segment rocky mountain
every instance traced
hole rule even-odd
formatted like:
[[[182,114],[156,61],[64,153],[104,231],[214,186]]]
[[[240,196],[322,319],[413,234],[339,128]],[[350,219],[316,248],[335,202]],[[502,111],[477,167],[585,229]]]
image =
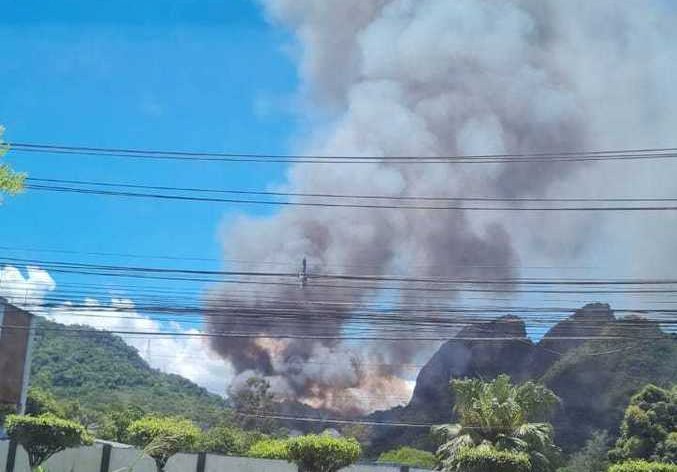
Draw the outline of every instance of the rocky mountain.
[[[543,382],[559,395],[562,402],[553,419],[558,442],[567,449],[574,449],[581,445],[594,429],[607,429],[614,434],[629,398],[638,388],[649,382],[666,385],[677,381],[677,337],[662,331],[657,323],[641,318],[617,319],[608,304],[588,304],[551,328],[537,344],[527,338],[525,322],[516,316],[506,316],[491,322],[469,325],[442,346],[419,373],[412,398],[408,405],[371,415],[370,419],[377,421],[419,423],[442,423],[452,420],[453,395],[449,387],[450,379],[468,377],[491,378],[506,372],[516,381],[531,379]],[[421,428],[380,428],[373,429],[371,449],[375,451],[388,449],[399,444],[412,444],[422,447],[432,447],[428,432]]]

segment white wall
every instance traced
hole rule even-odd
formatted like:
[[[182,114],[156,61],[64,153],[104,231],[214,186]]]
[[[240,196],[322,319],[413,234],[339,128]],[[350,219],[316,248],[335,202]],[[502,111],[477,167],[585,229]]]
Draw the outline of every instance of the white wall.
[[[296,466],[285,461],[271,460],[264,460],[248,458],[213,455],[209,454],[206,459],[206,463],[205,472],[222,472],[226,471],[241,472],[297,472]]]
[[[210,454],[206,457],[205,472],[297,472],[296,466],[285,461],[266,460],[249,458],[214,455]],[[51,457],[45,465],[50,472],[99,472],[103,448],[102,444],[96,444],[92,446],[66,450]],[[111,452],[109,472],[126,472],[127,468],[134,465],[134,472],[156,472],[154,461],[149,457],[143,456],[140,450],[130,447],[114,447]],[[197,467],[197,454],[178,454],[169,459],[166,469],[167,472],[195,472]],[[400,468],[396,466],[379,466],[363,464],[357,464],[342,470],[346,472],[400,472]],[[17,451],[14,472],[29,472],[27,453],[20,446]],[[5,472],[5,468],[8,451],[9,441],[0,441],[0,472]],[[421,469],[410,469],[410,472],[428,472]]]

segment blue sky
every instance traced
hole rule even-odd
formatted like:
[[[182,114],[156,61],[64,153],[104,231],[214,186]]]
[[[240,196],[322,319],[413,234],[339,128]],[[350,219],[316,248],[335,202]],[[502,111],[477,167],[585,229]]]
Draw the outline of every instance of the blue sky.
[[[287,33],[268,24],[258,4],[245,0],[214,1],[166,0],[159,9],[156,2],[75,0],[54,2],[31,0],[3,4],[0,20],[3,67],[0,71],[0,123],[6,127],[6,141],[121,147],[202,150],[286,152],[296,129],[296,118],[289,105],[297,87],[296,67],[286,51],[292,40]],[[6,200],[0,210],[0,246],[220,258],[219,229],[235,211],[270,212],[270,208],[234,208],[221,204],[200,204],[28,192],[20,197]],[[279,165],[229,165],[204,163],[143,162],[11,153],[6,158],[13,166],[35,177],[147,183],[165,185],[260,189],[281,180],[285,170]],[[61,260],[71,258],[93,262],[97,259],[55,254],[5,253],[12,256]],[[220,268],[219,261],[189,261],[191,267]],[[162,261],[133,261],[117,259],[113,262],[162,265]]]

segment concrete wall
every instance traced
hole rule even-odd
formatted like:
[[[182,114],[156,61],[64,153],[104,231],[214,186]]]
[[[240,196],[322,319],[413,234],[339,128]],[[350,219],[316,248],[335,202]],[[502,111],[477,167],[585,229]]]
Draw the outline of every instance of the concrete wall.
[[[204,472],[297,472],[296,466],[285,461],[266,460],[249,458],[214,455],[208,454],[206,458]],[[96,444],[92,446],[66,450],[51,457],[45,464],[49,472],[100,472],[104,445]],[[130,466],[134,466],[133,472],[156,472],[154,461],[150,458],[142,455],[140,450],[130,447],[112,447],[108,472],[128,472]],[[170,459],[166,468],[166,472],[197,472],[198,458],[197,454],[177,454]],[[362,464],[357,464],[343,470],[347,472],[399,472],[405,469],[395,466],[381,466]],[[18,446],[14,470],[8,472],[29,472],[27,455],[22,448]],[[9,441],[0,441],[0,472],[6,472],[6,465],[9,447]],[[411,468],[409,472],[425,472],[424,470]]]

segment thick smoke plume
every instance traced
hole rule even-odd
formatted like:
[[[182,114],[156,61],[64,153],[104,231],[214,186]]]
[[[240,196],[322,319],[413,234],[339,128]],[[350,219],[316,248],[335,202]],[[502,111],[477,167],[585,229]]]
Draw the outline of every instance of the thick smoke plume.
[[[302,86],[301,95],[310,135],[299,150],[303,153],[330,155],[433,156],[658,147],[675,142],[677,95],[671,82],[676,75],[674,12],[661,2],[600,0],[548,0],[263,0],[271,21],[291,29],[297,37]],[[543,215],[519,220],[492,213],[288,207],[269,217],[240,217],[230,226],[224,242],[226,258],[270,263],[269,270],[297,269],[303,257],[308,257],[310,272],[398,274],[463,278],[514,276],[521,260],[566,257],[589,246],[589,234],[602,223],[589,217],[572,217],[564,222]],[[408,388],[394,364],[408,362],[422,346],[417,343],[354,343],[332,339],[240,339],[214,339],[213,345],[243,376],[255,373],[269,377],[279,395],[339,410],[374,408],[369,399],[377,396],[379,408],[403,401]],[[413,165],[381,162],[370,164],[291,165],[284,189],[295,192],[370,195],[489,196],[608,195],[604,190],[629,189],[610,182],[629,178],[633,172],[580,164]],[[307,286],[226,284],[210,295],[212,329],[272,335],[303,334],[329,338],[364,329],[377,336],[381,325],[371,326],[359,307],[383,303],[383,293],[371,284],[350,283],[345,289],[319,287],[311,280]],[[424,301],[422,292],[409,291],[393,301],[412,307]],[[665,177],[656,188],[645,178],[645,189],[674,189]],[[284,317],[302,315],[301,325]]]

